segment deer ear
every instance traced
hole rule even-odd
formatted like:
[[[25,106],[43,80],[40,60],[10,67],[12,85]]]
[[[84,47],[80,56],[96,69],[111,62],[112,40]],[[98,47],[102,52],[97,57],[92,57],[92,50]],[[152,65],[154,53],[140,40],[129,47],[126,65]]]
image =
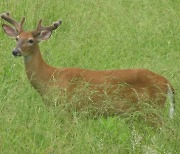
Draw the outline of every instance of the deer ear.
[[[48,30],[43,30],[45,31],[41,31],[41,32],[37,37],[39,41],[43,40],[47,40],[48,39],[51,37],[52,32]]]
[[[12,27],[8,25],[4,24],[3,23],[2,27],[5,33],[10,36],[13,37],[17,37],[18,36],[18,32],[16,31],[17,30]]]

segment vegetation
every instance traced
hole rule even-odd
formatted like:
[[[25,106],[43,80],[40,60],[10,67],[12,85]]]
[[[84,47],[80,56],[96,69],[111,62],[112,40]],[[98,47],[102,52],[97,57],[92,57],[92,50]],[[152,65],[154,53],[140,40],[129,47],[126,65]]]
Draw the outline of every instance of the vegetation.
[[[171,81],[175,89],[176,95],[176,114],[173,122],[167,116],[161,117],[165,123],[160,128],[156,129],[140,121],[138,117],[142,113],[135,113],[122,118],[122,116],[105,118],[101,117],[96,119],[89,118],[75,112],[67,113],[62,107],[46,107],[43,102],[40,96],[31,86],[25,74],[23,60],[22,58],[14,58],[11,53],[12,50],[15,46],[15,42],[9,38],[0,29],[0,153],[6,154],[21,153],[91,153],[170,153],[174,154],[180,152],[180,88],[179,84],[180,74],[180,10],[179,12],[180,5],[179,0],[91,0],[78,0],[74,1],[70,0],[63,1],[37,0],[23,0],[19,1],[15,0],[0,0],[0,14],[7,11],[11,12],[14,18],[20,20],[21,16],[26,16],[25,30],[33,30],[41,17],[44,25],[48,25],[60,18],[63,20],[62,25],[53,34],[50,40],[41,44],[41,50],[46,62],[53,66],[64,67],[78,67],[97,70],[132,68],[147,68],[165,76]],[[5,23],[1,19],[0,24]]]

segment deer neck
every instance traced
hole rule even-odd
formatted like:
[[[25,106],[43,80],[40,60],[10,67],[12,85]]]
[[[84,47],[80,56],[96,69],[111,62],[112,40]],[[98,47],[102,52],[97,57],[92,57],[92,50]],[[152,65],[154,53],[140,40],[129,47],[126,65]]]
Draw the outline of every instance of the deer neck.
[[[55,72],[56,68],[50,66],[46,63],[42,57],[41,53],[40,52],[38,44],[33,50],[31,53],[33,54],[24,57],[25,69],[27,76],[30,82],[33,86],[34,88],[38,90],[38,88],[42,86],[50,81],[54,72]]]

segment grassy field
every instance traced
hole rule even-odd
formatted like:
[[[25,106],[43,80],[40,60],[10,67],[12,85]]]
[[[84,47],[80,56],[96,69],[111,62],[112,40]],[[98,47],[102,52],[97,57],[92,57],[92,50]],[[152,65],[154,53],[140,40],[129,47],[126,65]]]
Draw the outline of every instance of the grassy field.
[[[0,33],[0,153],[5,154],[54,153],[80,153],[84,154],[95,153],[123,153],[163,153],[174,154],[180,152],[180,86],[179,82],[180,78],[180,4],[179,0],[73,0],[60,1],[40,0],[0,0],[0,14],[6,11],[10,11],[16,19],[20,20],[21,16],[26,16],[26,20],[25,29],[30,30],[34,29],[38,19],[42,18],[44,24],[48,25],[57,20],[62,18],[63,24],[53,34],[50,40],[41,44],[41,50],[44,58],[50,65],[62,67],[78,67],[97,70],[132,68],[147,68],[160,74],[168,78],[172,83],[176,92],[176,114],[173,122],[169,118],[163,117],[166,124],[159,129],[155,129],[138,121],[136,114],[124,118],[120,117],[99,118],[95,120],[73,113],[73,119],[61,108],[48,108],[44,105],[40,96],[31,86],[27,79],[22,58],[14,58],[11,53],[12,50],[15,46],[15,41],[7,37],[1,28]],[[5,22],[0,19],[2,25]]]

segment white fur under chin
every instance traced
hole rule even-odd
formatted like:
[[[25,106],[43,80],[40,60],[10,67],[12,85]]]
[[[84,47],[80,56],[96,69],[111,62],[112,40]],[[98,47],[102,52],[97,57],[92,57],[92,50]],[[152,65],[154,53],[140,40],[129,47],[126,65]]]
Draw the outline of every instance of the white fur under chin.
[[[24,56],[24,60],[25,64],[29,62],[31,60],[32,56]]]

